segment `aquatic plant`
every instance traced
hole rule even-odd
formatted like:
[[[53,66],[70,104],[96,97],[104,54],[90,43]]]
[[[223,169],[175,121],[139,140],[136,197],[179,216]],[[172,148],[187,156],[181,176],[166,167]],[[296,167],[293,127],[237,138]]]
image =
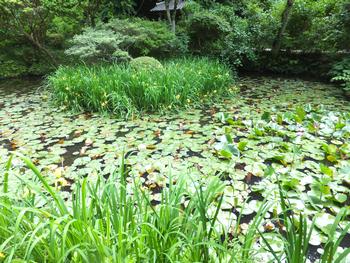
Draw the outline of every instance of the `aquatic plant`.
[[[52,75],[48,79],[48,83],[51,88],[54,99],[61,105],[74,110],[82,110],[96,112],[110,112],[120,116],[125,116],[143,111],[152,112],[160,110],[178,108],[182,106],[187,106],[200,103],[204,95],[214,98],[220,93],[227,92],[233,81],[232,73],[228,67],[214,60],[204,59],[181,59],[164,63],[164,69],[155,70],[151,73],[146,69],[136,71],[131,67],[124,65],[113,65],[89,67],[83,65],[76,67],[61,67]]]
[[[281,216],[278,220],[277,223],[279,227],[277,229],[278,235],[283,242],[283,249],[280,254],[271,246],[269,240],[267,240],[261,232],[261,237],[269,251],[273,254],[276,262],[280,263],[284,262],[291,263],[304,263],[308,262],[308,257],[310,249],[310,244],[315,226],[316,217],[311,222],[307,215],[302,212],[298,214],[294,213],[288,200],[285,195],[284,191],[280,182],[278,183],[281,209]],[[342,262],[350,254],[350,248],[341,249],[340,245],[350,228],[350,224],[349,223],[343,226],[339,223],[347,216],[346,208],[342,208],[332,223],[327,225],[327,239],[325,243],[322,255],[317,261],[321,263],[329,263],[331,262],[338,263]]]
[[[60,193],[49,184],[45,177],[29,159],[17,154],[36,176],[37,183],[24,180],[29,191],[20,198],[9,195],[6,185],[8,181],[7,174],[0,201],[0,257],[6,262],[21,261],[48,262],[125,262],[150,262],[170,262],[174,261],[189,262],[214,262],[218,259],[222,262],[232,262],[237,260],[236,254],[241,250],[237,239],[229,240],[229,228],[219,221],[219,213],[223,199],[224,184],[216,177],[210,177],[207,186],[195,185],[192,195],[185,189],[189,181],[184,177],[175,182],[169,177],[168,187],[162,190],[160,203],[156,204],[152,203],[146,190],[138,178],[132,178],[133,184],[129,185],[127,180],[130,176],[128,167],[123,159],[119,169],[106,180],[101,177],[93,184],[84,179],[76,183],[75,189],[68,200],[64,200]],[[256,222],[250,230],[245,243],[250,244],[249,249],[253,249],[252,244],[255,243],[256,227],[262,222],[264,209],[256,218]],[[12,157],[7,164],[7,173],[11,168]],[[246,261],[250,258],[247,250]]]
[[[308,219],[301,214],[298,222],[290,208],[279,183],[282,218],[277,221],[278,228],[266,223],[265,216],[271,207],[272,203],[264,201],[257,211],[252,221],[246,229],[242,228],[241,221],[243,209],[239,211],[240,215],[237,219],[225,220],[221,211],[224,198],[223,192],[225,185],[216,177],[209,177],[206,186],[194,184],[192,194],[187,186],[194,183],[185,176],[176,181],[169,177],[168,187],[161,189],[161,200],[154,204],[149,197],[150,193],[138,178],[132,177],[132,185],[128,183],[130,168],[123,159],[119,169],[106,180],[102,177],[98,177],[95,183],[88,182],[86,178],[77,182],[71,196],[66,201],[58,191],[49,184],[45,177],[30,160],[20,154],[15,154],[32,170],[38,182],[24,181],[29,191],[18,198],[8,194],[8,178],[12,163],[12,157],[7,161],[4,183],[0,200],[0,258],[5,262],[21,261],[48,262],[89,262],[93,261],[104,262],[150,262],[171,262],[176,261],[189,262],[251,262],[255,258],[260,247],[259,237],[277,261],[282,263],[281,257],[285,257],[287,262],[294,263],[305,262],[309,255],[309,244],[314,225],[308,226]],[[334,221],[329,233],[320,262],[341,262],[350,252],[349,248],[339,254],[338,247],[349,229],[350,223],[337,235],[341,219],[346,214],[343,209]],[[282,244],[284,250],[280,253],[274,250],[275,245]],[[271,240],[270,233],[274,228],[277,232],[275,238]],[[265,259],[273,257],[267,253]]]
[[[203,191],[214,174],[224,182],[223,198],[214,233],[228,233],[212,241],[228,241],[231,255],[235,255],[238,262],[247,255],[257,258],[256,262],[266,262],[273,257],[265,251],[267,247],[255,228],[251,227],[264,198],[270,205],[259,229],[276,253],[284,260],[284,240],[278,230],[287,229],[282,218],[278,189],[279,181],[288,200],[289,211],[294,211],[296,234],[299,229],[299,212],[306,216],[309,230],[311,219],[316,218],[309,243],[312,247],[311,254],[317,258],[329,253],[335,260],[343,251],[340,247],[335,254],[334,245],[325,247],[329,240],[335,244],[342,231],[349,222],[347,217],[341,219],[331,241],[328,237],[333,223],[342,206],[348,206],[349,162],[349,104],[340,98],[341,91],[320,83],[290,80],[279,81],[262,78],[258,80],[247,79],[237,84],[243,96],[235,96],[201,108],[185,110],[175,114],[160,115],[154,114],[132,121],[123,121],[92,114],[73,114],[55,109],[46,98],[47,90],[39,94],[33,91],[24,94],[1,91],[0,102],[0,123],[2,128],[0,142],[0,173],[10,180],[6,185],[10,199],[25,199],[32,191],[26,184],[39,186],[37,177],[15,158],[12,168],[7,174],[3,171],[12,150],[17,149],[31,157],[49,185],[56,188],[63,199],[71,197],[83,176],[93,187],[99,175],[107,178],[118,167],[124,145],[128,154],[127,163],[131,169],[126,178],[129,185],[134,177],[142,184],[141,188],[149,198],[151,204],[159,204],[162,200],[162,189],[169,185],[169,169],[173,181],[181,181],[184,175],[194,182],[192,186],[203,186]],[[219,143],[231,145],[236,148],[230,156],[221,156]],[[208,210],[208,218],[215,213],[221,192]],[[36,195],[35,204],[46,210],[45,201]],[[196,190],[191,187],[184,192],[194,197]],[[26,206],[16,202],[11,208]],[[217,112],[224,112],[219,119],[215,118]],[[347,235],[340,244],[346,247]],[[324,106],[311,107],[308,103]],[[214,151],[224,159],[219,160]],[[116,182],[120,176],[115,174]],[[68,200],[66,206],[72,206]]]

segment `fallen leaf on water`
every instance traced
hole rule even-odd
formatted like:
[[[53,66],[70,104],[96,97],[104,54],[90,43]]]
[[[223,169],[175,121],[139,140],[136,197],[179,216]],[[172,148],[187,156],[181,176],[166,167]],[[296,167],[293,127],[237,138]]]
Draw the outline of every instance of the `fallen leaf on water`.
[[[161,135],[161,131],[160,130],[156,130],[155,132],[154,130],[154,135],[158,137]]]
[[[194,131],[190,130],[189,130],[184,133],[190,135],[191,135],[195,133]]]
[[[101,157],[103,155],[101,154],[96,154],[92,156],[91,159],[94,160],[95,160]]]
[[[11,147],[12,150],[16,150],[18,147],[18,142],[16,140],[12,140],[10,141]]]
[[[245,178],[245,181],[248,183],[250,183],[253,175],[252,173],[248,172]]]
[[[211,139],[208,141],[208,145],[211,145],[215,143],[215,139]]]
[[[273,231],[275,227],[274,224],[273,224],[270,222],[269,222],[264,225],[264,230],[268,232],[272,231],[272,229]]]
[[[148,145],[145,147],[149,150],[153,150],[156,149],[156,146],[154,145]]]

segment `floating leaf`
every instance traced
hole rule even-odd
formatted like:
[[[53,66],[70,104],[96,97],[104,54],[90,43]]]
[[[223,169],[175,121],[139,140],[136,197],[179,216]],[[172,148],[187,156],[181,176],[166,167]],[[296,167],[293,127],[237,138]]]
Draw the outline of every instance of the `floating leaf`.
[[[240,151],[244,151],[245,150],[248,143],[247,141],[240,141],[238,144],[238,148]]]
[[[320,164],[320,169],[322,173],[331,177],[333,177],[333,170],[327,166],[321,163]]]

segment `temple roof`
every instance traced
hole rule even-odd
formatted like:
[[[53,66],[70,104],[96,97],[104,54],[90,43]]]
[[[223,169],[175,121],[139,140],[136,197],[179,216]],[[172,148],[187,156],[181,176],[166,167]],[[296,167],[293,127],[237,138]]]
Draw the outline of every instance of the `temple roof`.
[[[149,11],[156,12],[166,11],[165,2],[163,1],[158,3],[157,3],[155,7]],[[178,0],[177,9],[178,10],[183,8],[185,3],[184,4],[184,0]],[[174,0],[170,0],[169,7],[170,10],[174,10]]]

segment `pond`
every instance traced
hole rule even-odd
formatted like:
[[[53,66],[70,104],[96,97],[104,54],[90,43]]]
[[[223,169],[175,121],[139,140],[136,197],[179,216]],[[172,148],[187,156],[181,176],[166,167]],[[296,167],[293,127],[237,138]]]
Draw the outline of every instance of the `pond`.
[[[224,202],[219,218],[224,222],[237,219],[239,213],[244,214],[241,223],[249,223],[264,198],[277,203],[276,186],[276,178],[266,172],[271,165],[280,176],[295,208],[306,211],[311,217],[317,217],[316,224],[318,230],[311,241],[315,248],[313,253],[317,256],[316,248],[324,241],[328,226],[341,206],[350,204],[350,181],[349,144],[348,137],[334,137],[322,132],[324,119],[340,118],[338,114],[350,112],[350,103],[343,97],[339,88],[323,83],[302,80],[261,77],[256,78],[244,77],[233,87],[238,91],[236,95],[222,99],[220,103],[180,111],[176,113],[146,115],[132,120],[122,120],[107,116],[101,116],[96,114],[67,112],[51,103],[49,93],[44,87],[40,87],[40,80],[4,81],[0,84],[0,175],[11,151],[18,151],[29,157],[43,172],[52,185],[61,189],[63,193],[68,199],[75,180],[85,177],[92,181],[96,180],[99,174],[106,177],[117,169],[124,153],[127,158],[126,162],[131,168],[131,175],[140,177],[145,187],[150,190],[154,204],[159,201],[162,188],[166,186],[170,176],[175,181],[179,176],[186,175],[193,181],[205,183],[210,176],[219,176],[226,185]],[[259,134],[260,119],[266,119],[272,131],[279,113],[295,112],[300,107],[310,108],[310,115],[320,115],[320,132],[315,134],[307,131],[302,125],[292,125],[284,120],[280,124],[280,132]],[[230,133],[234,144],[245,142],[240,154],[227,160],[218,154],[217,146],[225,133]],[[14,176],[10,176],[10,191],[16,193],[25,180],[33,180],[33,175],[24,168],[22,163],[15,161]],[[325,145],[330,147],[329,157],[336,146],[336,153],[341,150],[343,155],[335,161],[331,159],[325,160]],[[326,187],[323,197],[315,203],[308,197],[314,196],[317,187]],[[326,182],[320,181],[328,171],[330,175]],[[314,108],[321,109],[328,114],[311,111]],[[248,200],[244,208],[239,205]],[[266,218],[272,217],[273,211]]]

